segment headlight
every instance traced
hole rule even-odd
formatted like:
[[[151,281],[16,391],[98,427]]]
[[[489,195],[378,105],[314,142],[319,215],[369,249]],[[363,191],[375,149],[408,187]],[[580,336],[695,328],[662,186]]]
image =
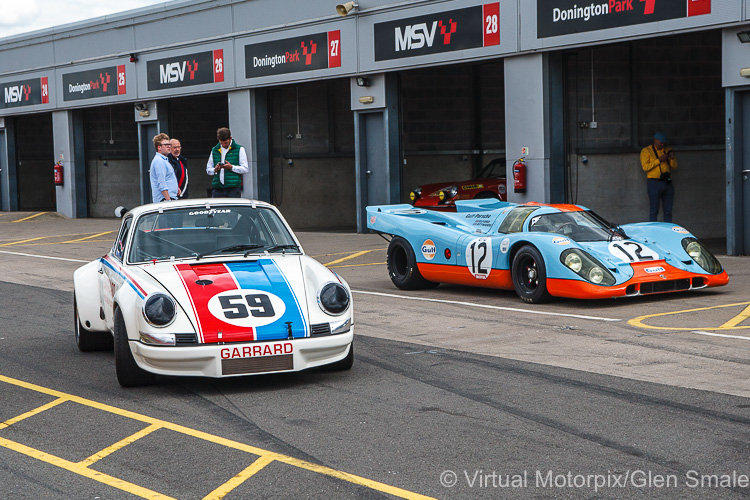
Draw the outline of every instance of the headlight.
[[[450,199],[454,198],[457,194],[458,190],[457,186],[451,186],[441,191],[440,190],[439,197],[441,201],[442,201],[446,199]]]
[[[594,258],[585,252],[579,249],[568,249],[561,253],[560,259],[563,264],[582,278],[594,284],[609,286],[614,285],[616,281],[612,274]]]
[[[589,272],[589,280],[594,283],[598,284],[602,282],[604,278],[604,273],[601,267],[596,266],[591,268]]]
[[[143,316],[149,324],[155,327],[163,327],[167,326],[173,322],[176,315],[176,306],[172,297],[162,293],[156,293],[149,296],[143,304]]]
[[[421,197],[421,186],[419,186],[413,190],[410,194],[410,200],[415,201]]]
[[[328,314],[336,316],[342,314],[348,309],[350,302],[350,297],[348,291],[341,283],[328,283],[321,288],[318,294],[318,303],[321,309]]]
[[[681,243],[686,252],[694,262],[707,272],[711,274],[717,274],[722,271],[722,267],[718,260],[697,240],[691,237],[683,239]]]
[[[564,260],[564,264],[572,270],[577,273],[579,273],[581,269],[583,264],[581,259],[579,255],[573,252],[567,254]]]

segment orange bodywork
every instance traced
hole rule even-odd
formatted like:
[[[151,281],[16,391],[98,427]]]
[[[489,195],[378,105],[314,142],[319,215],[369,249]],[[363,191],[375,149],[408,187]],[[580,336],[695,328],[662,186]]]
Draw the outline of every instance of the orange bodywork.
[[[547,278],[547,291],[554,296],[581,299],[608,298],[639,294],[642,284],[677,280],[699,278],[703,280],[702,286],[710,287],[726,285],[729,279],[726,271],[716,275],[694,273],[676,268],[668,264],[663,260],[631,263],[634,273],[633,277],[622,284],[610,286],[597,285],[583,280],[552,278]],[[438,264],[418,263],[418,268],[423,277],[429,281],[501,289],[514,289],[510,270],[504,270],[492,269],[486,279],[478,279],[470,273],[467,267],[461,266]],[[646,269],[663,268],[662,272],[647,272]],[[633,286],[629,294],[627,288]],[[669,291],[656,293],[669,293]]]
[[[417,267],[424,278],[430,281],[491,288],[506,289],[513,289],[513,285],[510,270],[504,270],[492,269],[486,279],[479,279],[472,275],[467,266],[461,266],[441,264],[418,263]]]

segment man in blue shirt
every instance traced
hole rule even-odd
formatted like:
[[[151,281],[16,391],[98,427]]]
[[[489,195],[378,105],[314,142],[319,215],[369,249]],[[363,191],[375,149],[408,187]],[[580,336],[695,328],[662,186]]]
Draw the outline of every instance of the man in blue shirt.
[[[153,138],[153,142],[156,152],[150,167],[150,180],[152,191],[152,201],[155,202],[174,200],[178,198],[178,186],[176,177],[173,169],[167,157],[171,149],[171,145],[170,140],[167,134],[161,133]]]

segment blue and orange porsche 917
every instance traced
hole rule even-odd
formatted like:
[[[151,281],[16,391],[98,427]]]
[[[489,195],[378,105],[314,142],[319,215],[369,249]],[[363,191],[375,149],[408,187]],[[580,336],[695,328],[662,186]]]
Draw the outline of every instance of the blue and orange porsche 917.
[[[456,213],[438,212],[419,209],[406,205],[367,206],[368,226],[373,231],[392,236],[387,253],[387,268],[392,281],[398,288],[406,290],[433,287],[440,283],[448,283],[514,290],[522,300],[531,303],[543,302],[553,296],[583,299],[645,295],[692,290],[728,284],[728,275],[714,255],[686,229],[676,224],[655,222],[613,225],[585,207],[574,205],[519,204],[489,200],[458,201]]]

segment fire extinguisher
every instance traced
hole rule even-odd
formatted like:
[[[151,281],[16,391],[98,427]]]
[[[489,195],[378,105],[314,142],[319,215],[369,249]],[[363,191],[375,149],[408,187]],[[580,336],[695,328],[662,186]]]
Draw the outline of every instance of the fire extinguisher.
[[[524,162],[524,158],[522,157],[514,162],[513,167],[514,192],[519,193],[526,193],[526,166]]]
[[[54,184],[62,186],[63,184],[63,166],[62,164],[59,160],[54,166]]]

